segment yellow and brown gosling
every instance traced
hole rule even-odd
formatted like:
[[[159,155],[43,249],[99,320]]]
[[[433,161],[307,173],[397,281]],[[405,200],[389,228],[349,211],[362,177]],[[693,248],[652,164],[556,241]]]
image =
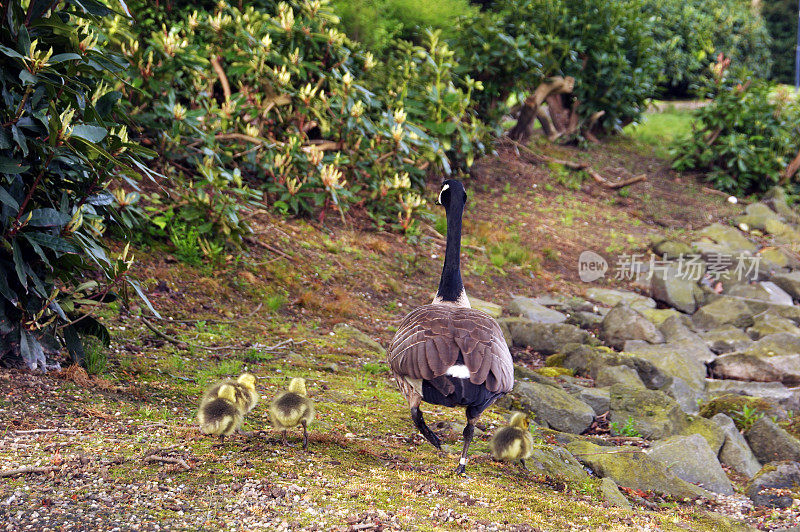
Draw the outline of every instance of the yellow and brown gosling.
[[[233,387],[235,392],[234,403],[240,411],[243,416],[250,412],[258,403],[260,396],[255,388],[255,376],[249,373],[244,373],[236,379],[229,379],[220,382],[214,385],[207,390],[206,395],[215,395],[217,391],[221,386],[226,385]]]
[[[236,404],[236,390],[232,385],[224,384],[212,386],[204,395],[198,408],[197,419],[202,433],[219,436],[221,441],[228,435],[239,429],[243,421],[243,412]]]
[[[287,391],[281,392],[274,398],[269,407],[269,413],[273,426],[283,428],[282,443],[287,444],[286,435],[288,429],[301,424],[303,428],[303,449],[307,451],[308,443],[308,436],[307,427],[314,420],[315,411],[313,403],[307,396],[305,378],[292,378]]]
[[[532,455],[533,439],[529,429],[529,421],[526,414],[519,412],[514,412],[509,421],[509,425],[498,430],[492,438],[489,444],[490,450],[495,460],[512,461],[518,461],[523,468],[528,469],[524,461]]]

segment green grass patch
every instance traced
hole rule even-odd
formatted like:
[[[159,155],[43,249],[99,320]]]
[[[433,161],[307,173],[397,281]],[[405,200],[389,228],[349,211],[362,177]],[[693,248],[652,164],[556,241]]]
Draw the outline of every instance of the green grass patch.
[[[670,158],[668,148],[671,143],[690,134],[693,119],[691,110],[682,110],[669,106],[662,112],[646,113],[641,123],[628,125],[623,130],[624,135],[634,140],[654,147],[655,155],[666,159]]]

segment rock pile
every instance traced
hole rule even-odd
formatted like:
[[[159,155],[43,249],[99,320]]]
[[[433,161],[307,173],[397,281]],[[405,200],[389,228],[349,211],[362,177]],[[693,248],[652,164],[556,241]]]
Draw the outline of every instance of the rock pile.
[[[499,320],[510,346],[523,347],[546,356],[546,367],[533,371],[519,366],[515,389],[508,401],[529,412],[542,427],[574,435],[595,431],[607,421],[615,437],[563,436],[556,437],[577,460],[603,479],[603,492],[610,504],[623,505],[617,486],[665,494],[677,498],[734,494],[734,488],[724,468],[750,480],[745,492],[755,505],[785,507],[800,497],[800,440],[781,426],[800,413],[800,297],[800,263],[791,250],[800,248],[800,218],[787,204],[782,191],[776,188],[759,203],[748,205],[743,215],[734,220],[738,227],[715,224],[706,227],[692,245],[666,240],[653,242],[654,258],[630,268],[630,280],[645,294],[595,287],[586,290],[585,299],[547,295],[537,298],[515,297]]]

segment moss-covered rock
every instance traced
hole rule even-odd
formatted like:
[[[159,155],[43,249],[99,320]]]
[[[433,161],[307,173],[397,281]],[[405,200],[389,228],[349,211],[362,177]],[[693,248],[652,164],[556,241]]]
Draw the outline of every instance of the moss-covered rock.
[[[723,225],[718,223],[714,223],[700,231],[700,236],[710,240],[724,247],[729,253],[744,252],[756,252],[757,246],[751,242],[737,229],[733,227]]]
[[[762,468],[747,485],[745,492],[755,505],[782,508],[787,508],[793,505],[793,498],[800,498],[800,464],[796,461],[779,461],[769,463]]]
[[[782,273],[774,274],[771,278],[771,280],[788,293],[795,299],[800,299],[800,269],[789,273]]]
[[[524,318],[501,319],[509,328],[514,346],[528,347],[540,353],[548,355],[561,351],[566,344],[575,343],[591,343],[595,341],[588,332],[570,324],[564,323],[536,323]]]
[[[561,376],[573,376],[575,372],[573,369],[566,368],[560,367],[541,367],[534,370],[538,374],[545,377],[554,378]]]
[[[727,324],[731,324],[738,327],[749,327],[753,322],[752,311],[745,302],[737,298],[723,296],[718,298],[714,301],[699,308],[693,315],[693,321],[698,328],[708,330],[717,328]]]
[[[610,477],[606,477],[601,480],[600,487],[600,492],[603,497],[610,505],[620,507],[626,509],[631,509],[630,501],[622,494],[617,485]]]
[[[628,366],[621,365],[619,366],[607,366],[603,367],[598,370],[595,384],[599,387],[608,387],[616,384],[620,384],[640,388],[645,388],[644,384],[638,374],[636,370]]]
[[[580,482],[590,477],[578,461],[566,450],[561,447],[542,444],[533,446],[531,458],[526,459],[526,464],[533,472],[537,473],[569,482]]]
[[[508,306],[508,311],[511,315],[525,318],[536,323],[547,323],[549,324],[566,322],[566,315],[543,305],[531,298],[523,297],[513,297]]]
[[[712,375],[716,378],[768,382],[773,381],[782,383],[789,386],[800,385],[800,336],[784,333],[775,333],[762,338],[742,352],[725,354],[719,357],[709,365]]]
[[[672,473],[678,477],[713,492],[728,495],[733,495],[733,488],[730,482],[718,461],[716,452],[708,444],[705,438],[698,434],[694,434],[687,436],[674,436],[654,443],[648,451],[650,456],[663,464]]]
[[[653,459],[639,448],[633,446],[603,447],[584,441],[575,441],[566,446],[567,450],[571,453],[580,461],[592,469],[598,476],[611,478],[618,485],[644,491],[650,490],[680,499],[700,497],[713,498],[712,494],[679,478],[668,471],[663,464]]]
[[[677,267],[669,267],[654,272],[651,282],[651,293],[653,298],[666,304],[682,312],[693,314],[702,300],[702,291],[695,280],[685,278],[685,275],[678,271]],[[702,275],[705,269],[701,268],[697,275]]]
[[[744,350],[753,344],[753,340],[741,329],[729,324],[699,334],[711,351],[718,354]]]
[[[696,416],[691,419],[685,429],[682,430],[681,435],[689,435],[696,434],[701,436],[705,439],[709,446],[713,451],[716,456],[724,444],[726,436],[722,428],[714,421],[704,417]]]
[[[762,463],[768,463],[773,461],[788,460],[800,462],[800,441],[792,436],[767,417],[763,417],[754,422],[752,427],[745,433],[745,437],[756,458]]]
[[[644,309],[640,309],[640,313],[657,326],[660,326],[666,319],[673,317],[679,317],[681,313],[673,309],[660,309],[646,308]]]
[[[338,323],[333,327],[333,331],[336,336],[347,339],[349,343],[352,342],[366,349],[374,352],[384,358],[387,352],[381,344],[362,331],[355,327],[346,323]]]
[[[617,305],[606,315],[601,324],[601,332],[603,340],[610,346],[621,349],[627,340],[642,340],[651,343],[662,343],[664,339],[662,334],[655,325],[640,313],[622,301]]]
[[[715,355],[708,350],[703,342],[683,341],[654,345],[639,341],[633,341],[625,343],[625,352],[650,362],[665,374],[683,379],[688,385],[698,390],[703,390],[707,373],[705,362],[713,359]]]
[[[736,427],[732,419],[725,414],[719,413],[712,417],[711,420],[718,425],[725,435],[725,440],[719,454],[720,462],[751,479],[762,468],[760,463],[754,455],[743,435],[739,431]]]
[[[769,335],[779,333],[785,333],[800,337],[800,327],[797,327],[794,322],[775,314],[770,311],[755,316],[753,325],[746,330],[747,334],[755,340],[757,340]]]
[[[677,402],[666,394],[656,390],[641,389],[617,384],[610,388],[610,413],[609,420],[622,426],[631,420],[636,430],[649,439],[661,439],[672,435],[681,433],[688,425],[687,417]]]
[[[580,434],[589,427],[594,419],[594,412],[591,407],[571,396],[561,389],[532,382],[517,381],[514,387],[513,394],[519,401],[520,407],[526,412],[533,414],[536,422],[560,431]]]
[[[738,429],[741,430],[748,428],[746,419],[742,417],[742,413],[746,409],[753,412],[752,416],[763,415],[768,415],[775,411],[775,406],[769,401],[762,398],[731,394],[725,394],[718,397],[713,398],[701,405],[699,413],[703,417],[710,418],[719,413],[723,413],[733,419]]]
[[[559,363],[563,366],[574,369],[577,374],[591,378],[596,379],[599,370],[603,367],[609,366],[626,365],[636,370],[645,386],[651,389],[659,389],[667,387],[672,382],[672,378],[649,361],[627,353],[619,353],[603,346],[592,346],[576,344],[571,344],[564,347],[563,352],[552,363]],[[552,362],[549,358],[547,364]]]
[[[646,308],[656,308],[656,302],[652,299],[634,292],[615,290],[596,287],[591,287],[586,292],[586,297],[591,300],[609,307],[613,307],[622,302],[639,311]]]
[[[494,303],[488,302],[473,296],[468,296],[468,299],[472,308],[484,312],[489,315],[495,318],[499,318],[502,314],[502,307]]]

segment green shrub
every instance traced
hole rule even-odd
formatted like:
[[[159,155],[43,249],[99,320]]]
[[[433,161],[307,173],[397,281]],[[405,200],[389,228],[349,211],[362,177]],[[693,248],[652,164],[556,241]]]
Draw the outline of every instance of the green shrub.
[[[750,6],[750,2],[739,0],[645,0],[645,8],[654,18],[654,41],[662,66],[659,84],[664,94],[679,97],[701,94],[711,76],[709,66],[720,52],[732,58],[736,64],[743,65],[763,77],[769,73],[769,59],[766,49],[769,39],[763,19]]]
[[[771,43],[769,48],[772,64],[772,79],[781,83],[794,83],[795,50],[798,27],[797,26],[797,13],[798,5],[795,0],[761,0],[761,12],[771,39]]]
[[[420,45],[425,41],[425,30],[430,29],[443,31],[445,37],[450,37],[454,32],[457,18],[477,10],[466,0],[442,0],[434,2],[426,0],[333,0],[332,5],[334,12],[340,17],[343,29],[352,40],[360,42],[368,49],[380,56],[391,47],[393,39],[408,40]]]
[[[137,196],[108,191],[111,178],[135,187],[140,172],[150,173],[137,156],[152,155],[128,139],[128,128],[122,124],[115,107],[122,95],[103,82],[103,72],[119,75],[126,67],[122,58],[106,50],[98,22],[111,11],[94,0],[52,4],[14,0],[4,3],[0,31],[0,83],[4,105],[0,109],[0,359],[21,357],[30,368],[47,368],[46,354],[65,346],[76,362],[84,363],[83,336],[93,335],[107,345],[109,336],[105,326],[91,315],[102,302],[114,300],[113,287],[124,281],[133,260],[127,246],[118,254],[110,254],[104,245],[103,236],[109,223],[125,227],[136,222],[132,209]]]
[[[493,10],[461,21],[461,37],[457,39],[456,49],[463,50],[462,69],[484,84],[485,92],[481,96],[481,111],[495,117],[503,113],[508,94],[528,93],[546,78],[555,75],[573,76],[576,80],[574,98],[579,102],[578,111],[581,118],[586,118],[601,110],[606,112],[597,123],[597,130],[604,132],[613,132],[638,119],[645,108],[646,100],[654,95],[654,80],[658,63],[651,36],[651,20],[643,14],[643,3],[639,0],[623,0],[616,2],[597,0],[501,0],[493,4]]]
[[[800,148],[800,105],[796,98],[784,92],[774,96],[774,85],[756,78],[746,70],[736,69],[731,73],[725,72],[724,63],[717,70],[718,76],[714,91],[714,99],[710,104],[695,111],[695,121],[691,136],[675,143],[672,152],[675,157],[673,165],[677,170],[698,170],[707,172],[706,178],[718,189],[734,194],[759,193],[766,191],[778,183],[782,171]]]
[[[171,201],[161,197],[163,204],[154,220],[163,225],[182,222],[197,223],[201,238],[219,234],[234,241],[247,230],[241,211],[256,202],[258,188],[274,209],[287,214],[326,216],[330,211],[342,217],[352,203],[365,204],[379,224],[390,222],[398,229],[410,229],[414,213],[424,201],[414,189],[421,187],[426,169],[450,171],[449,153],[471,158],[483,148],[475,138],[481,131],[469,109],[472,86],[452,73],[452,54],[435,32],[428,35],[425,46],[401,45],[391,58],[392,67],[410,69],[411,77],[400,82],[383,68],[378,73],[378,61],[341,33],[337,17],[319,2],[292,2],[240,10],[220,1],[213,12],[174,10],[162,29],[137,35],[138,27],[126,27],[121,18],[112,25],[120,48],[132,62],[130,74],[139,91],[120,86],[131,113],[143,127],[143,134],[159,145],[161,173],[187,185],[174,187]],[[138,0],[130,8],[135,11],[149,9]]]

